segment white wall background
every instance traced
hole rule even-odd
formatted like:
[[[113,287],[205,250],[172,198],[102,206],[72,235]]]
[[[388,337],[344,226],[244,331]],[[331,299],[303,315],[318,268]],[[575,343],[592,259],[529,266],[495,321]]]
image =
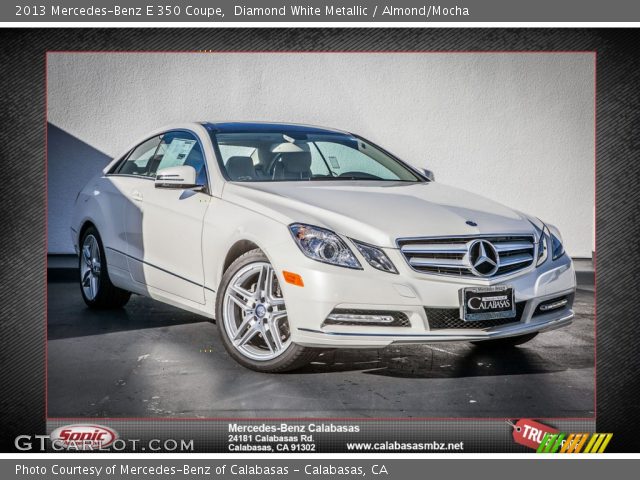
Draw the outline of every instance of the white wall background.
[[[99,171],[104,165],[104,155],[115,156],[130,143],[154,128],[178,121],[221,120],[264,120],[316,124],[355,132],[383,146],[414,165],[434,170],[437,181],[479,193],[557,225],[564,235],[567,251],[573,256],[591,256],[592,244],[594,187],[594,56],[590,54],[443,54],[433,53],[411,54],[232,54],[210,53],[182,54],[78,54],[52,53],[48,55],[48,122],[97,151],[95,157],[83,159],[65,152],[64,142],[49,152],[49,253],[72,252],[68,231],[68,210],[90,171]],[[86,162],[76,169],[69,163]]]

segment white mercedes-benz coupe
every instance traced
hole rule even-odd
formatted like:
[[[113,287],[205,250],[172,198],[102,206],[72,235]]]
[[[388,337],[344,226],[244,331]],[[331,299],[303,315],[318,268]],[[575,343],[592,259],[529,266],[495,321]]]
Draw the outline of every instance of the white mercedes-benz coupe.
[[[79,257],[81,294],[89,308],[122,308],[133,292],[215,319],[225,348],[236,361],[251,369],[270,373],[291,370],[308,363],[319,350],[338,348],[380,348],[393,343],[468,341],[486,345],[512,346],[527,342],[540,332],[568,325],[573,317],[572,307],[576,284],[571,258],[564,252],[561,235],[555,227],[477,195],[434,182],[431,173],[413,168],[382,148],[355,134],[317,127],[269,123],[190,123],[157,130],[132,145],[83,188],[76,199],[70,232]]]

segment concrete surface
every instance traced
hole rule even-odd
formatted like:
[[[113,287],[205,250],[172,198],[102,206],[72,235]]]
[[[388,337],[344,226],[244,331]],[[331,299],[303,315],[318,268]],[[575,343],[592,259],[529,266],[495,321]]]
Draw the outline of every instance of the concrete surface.
[[[478,193],[557,225],[563,234],[567,251],[574,257],[588,257],[593,249],[594,153],[594,55],[590,53],[405,53],[401,54],[331,53],[286,54],[214,53],[152,54],[129,53],[49,53],[48,58],[49,183],[48,192],[49,253],[73,253],[68,228],[71,207],[78,191],[90,176],[139,137],[164,124],[180,121],[215,120],[265,120],[316,124],[353,131],[373,140],[415,166],[432,169],[438,181]]]
[[[292,373],[275,375],[255,373],[240,366],[230,359],[219,340],[216,326],[205,319],[136,295],[123,310],[109,312],[93,312],[84,307],[77,283],[49,283],[48,336],[48,417],[246,417],[535,417],[591,417],[594,413],[594,331],[593,294],[588,288],[578,291],[575,305],[576,319],[570,327],[541,335],[526,345],[498,352],[486,352],[470,344],[445,343],[429,345],[393,346],[380,350],[341,350],[325,353],[310,367]]]

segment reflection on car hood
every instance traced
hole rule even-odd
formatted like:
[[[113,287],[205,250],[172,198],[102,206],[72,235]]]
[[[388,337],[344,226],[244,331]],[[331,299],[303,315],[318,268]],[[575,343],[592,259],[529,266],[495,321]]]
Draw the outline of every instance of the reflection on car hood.
[[[281,182],[229,183],[225,186],[224,199],[275,219],[285,224],[296,222],[312,224],[327,228],[349,237],[384,247],[395,247],[397,238],[487,234],[517,234],[532,233],[535,229],[523,214],[481,196],[434,182],[424,183],[363,181],[308,181],[304,182]]]

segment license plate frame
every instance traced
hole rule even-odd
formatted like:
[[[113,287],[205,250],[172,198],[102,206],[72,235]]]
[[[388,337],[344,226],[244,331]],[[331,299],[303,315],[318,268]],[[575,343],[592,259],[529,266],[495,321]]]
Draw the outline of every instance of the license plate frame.
[[[497,285],[499,286],[477,287],[466,287],[460,290],[460,317],[464,322],[469,322],[510,318],[515,318],[516,314],[515,301],[515,295],[513,287],[509,285]],[[508,305],[499,305],[495,302],[507,302]],[[476,304],[479,308],[473,308]],[[488,304],[485,302],[493,302]]]

